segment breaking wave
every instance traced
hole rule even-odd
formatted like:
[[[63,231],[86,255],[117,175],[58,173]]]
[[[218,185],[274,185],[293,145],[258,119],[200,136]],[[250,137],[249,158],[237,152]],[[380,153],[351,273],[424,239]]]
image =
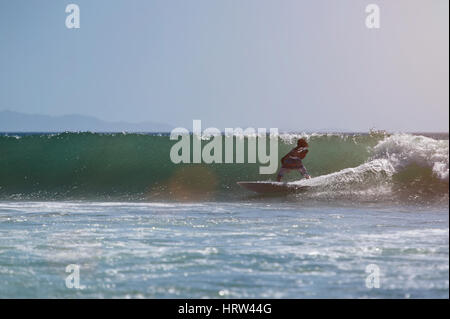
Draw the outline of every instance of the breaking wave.
[[[242,191],[235,182],[245,180],[275,180],[275,175],[259,175],[259,164],[175,164],[170,161],[170,150],[175,141],[170,140],[168,134],[139,134],[62,133],[58,134],[26,134],[0,135],[0,200],[73,200],[173,200],[177,201],[240,200],[251,198],[251,194]],[[418,202],[448,202],[449,164],[449,145],[448,134],[427,135],[407,134],[280,134],[279,159],[289,151],[299,136],[307,138],[310,145],[310,151],[304,162],[310,174],[315,177],[309,180],[298,180],[299,174],[293,173],[286,178],[297,185],[311,186],[308,191],[292,196],[299,201],[308,198],[332,200],[339,198],[354,200],[378,200],[391,201],[402,200]]]
[[[300,180],[291,184],[306,186],[311,186],[314,190],[313,196],[320,197],[334,198],[338,196],[346,196],[350,198],[361,197],[368,199],[405,199],[415,201],[433,201],[444,202],[448,201],[449,163],[449,140],[437,140],[429,137],[406,134],[399,134],[386,137],[378,142],[370,151],[371,155],[366,162],[360,165],[317,177],[310,180]]]

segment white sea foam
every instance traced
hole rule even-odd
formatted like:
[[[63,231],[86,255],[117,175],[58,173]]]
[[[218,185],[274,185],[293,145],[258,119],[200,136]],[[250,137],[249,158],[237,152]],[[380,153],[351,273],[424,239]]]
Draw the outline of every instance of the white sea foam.
[[[416,136],[405,134],[397,134],[389,137],[380,142],[373,149],[374,154],[372,158],[379,159],[387,159],[395,171],[399,171],[413,164],[424,167],[432,168],[434,175],[442,180],[449,181],[449,140],[437,140],[423,136]]]
[[[365,163],[353,168],[347,168],[340,171],[306,180],[302,180],[290,183],[294,185],[309,186],[338,186],[340,188],[346,185],[363,184],[367,184],[371,182],[382,182],[387,181],[395,174],[412,165],[417,165],[423,167],[431,168],[435,177],[448,182],[449,178],[449,140],[436,140],[422,136],[416,136],[405,134],[399,134],[387,137],[378,143],[372,150],[372,157]]]

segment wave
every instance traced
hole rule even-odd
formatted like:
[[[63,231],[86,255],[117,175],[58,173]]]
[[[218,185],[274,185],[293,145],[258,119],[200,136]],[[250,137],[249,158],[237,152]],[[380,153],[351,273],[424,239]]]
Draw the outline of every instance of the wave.
[[[371,155],[367,161],[360,165],[317,177],[310,180],[300,180],[291,184],[314,187],[314,197],[321,197],[325,196],[329,198],[342,197],[355,198],[378,199],[406,199],[414,201],[433,201],[444,202],[448,201],[449,163],[449,140],[438,140],[423,136],[417,136],[406,134],[399,134],[386,137],[378,142],[370,151]]]
[[[240,189],[235,182],[245,180],[275,180],[275,175],[259,175],[259,164],[246,163],[238,164],[173,164],[169,158],[170,150],[175,142],[170,140],[168,134],[141,134],[62,133],[58,134],[17,134],[0,136],[0,200],[117,200],[148,201],[164,199],[170,201],[237,200],[248,199],[250,195]],[[401,200],[425,202],[448,202],[449,163],[449,147],[448,134],[430,136],[406,134],[283,134],[279,136],[279,159],[288,152],[300,136],[308,138],[310,152],[303,162],[314,179],[296,181],[300,176],[294,172],[287,177],[292,183],[311,186],[307,192],[293,197],[302,200],[308,198],[331,200],[339,198],[366,200]]]

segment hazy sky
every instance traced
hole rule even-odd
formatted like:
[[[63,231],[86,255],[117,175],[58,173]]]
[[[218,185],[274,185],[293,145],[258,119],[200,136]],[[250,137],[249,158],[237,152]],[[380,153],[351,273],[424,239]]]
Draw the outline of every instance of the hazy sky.
[[[366,131],[372,127],[394,131],[448,131],[449,121],[449,0],[398,0],[394,1],[330,0],[119,0],[0,0],[0,108],[23,112],[56,115],[76,113],[95,116],[104,120],[155,121],[190,127],[193,119],[201,119],[203,124],[220,128],[239,126],[273,127],[301,130],[336,128]],[[381,10],[381,29],[367,29],[365,8],[368,3],[377,3]],[[81,29],[67,29],[65,8],[68,3],[77,3],[81,11]]]

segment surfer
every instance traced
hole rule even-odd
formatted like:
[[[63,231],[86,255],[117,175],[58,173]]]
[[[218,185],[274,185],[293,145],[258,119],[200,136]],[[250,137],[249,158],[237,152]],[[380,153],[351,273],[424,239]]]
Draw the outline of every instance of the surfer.
[[[297,170],[307,179],[311,178],[307,171],[302,162],[308,152],[308,142],[302,138],[297,141],[297,146],[281,159],[282,166],[279,171],[277,177],[277,181],[280,182],[284,174],[292,170]]]

